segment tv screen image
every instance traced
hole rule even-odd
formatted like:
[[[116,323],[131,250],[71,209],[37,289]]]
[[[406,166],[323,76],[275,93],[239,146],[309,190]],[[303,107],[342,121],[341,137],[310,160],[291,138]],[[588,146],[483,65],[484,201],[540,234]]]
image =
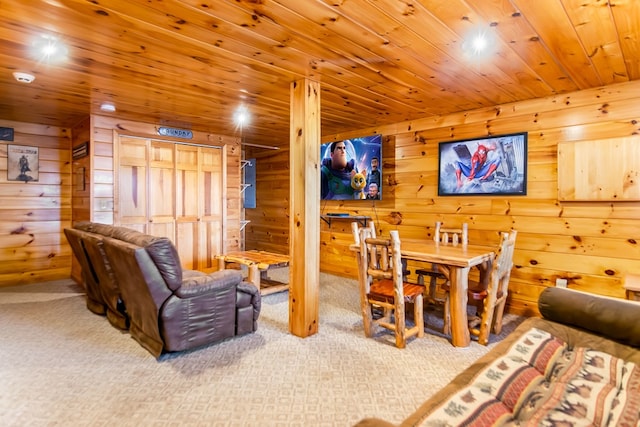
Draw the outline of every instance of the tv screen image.
[[[382,198],[382,173],[381,169],[382,161],[382,135],[370,135],[322,144],[320,156],[321,160],[321,199],[326,200],[378,200]]]

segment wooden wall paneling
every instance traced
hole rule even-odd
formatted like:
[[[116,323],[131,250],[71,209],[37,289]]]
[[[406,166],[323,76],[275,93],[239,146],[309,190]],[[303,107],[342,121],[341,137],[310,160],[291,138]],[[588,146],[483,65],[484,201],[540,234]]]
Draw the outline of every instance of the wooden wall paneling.
[[[71,225],[72,215],[72,200],[71,129],[28,123],[0,120],[0,126],[14,128],[14,141],[3,141],[0,145],[0,166],[0,185],[0,251],[2,255],[0,263],[0,286],[14,286],[48,280],[56,280],[70,277],[72,270],[72,256],[70,248],[62,234],[62,229]],[[7,180],[7,148],[8,144],[39,147],[39,181],[25,182]]]
[[[282,148],[278,150],[255,150],[247,151],[247,155],[256,159],[256,174],[258,178],[256,184],[256,209],[245,209],[245,219],[250,221],[245,230],[245,248],[269,251],[284,254],[289,254],[289,224],[288,220],[289,212],[289,148]]]
[[[241,186],[242,181],[241,164],[241,159],[242,151],[240,145],[240,139],[236,138],[232,144],[227,144],[223,147],[222,156],[222,164],[223,176],[227,179],[223,189],[224,193],[223,200],[227,201],[221,208],[222,218],[224,218],[223,231],[223,252],[239,250],[243,247],[241,242],[242,234],[240,231],[240,222],[242,218],[241,209],[242,211]]]

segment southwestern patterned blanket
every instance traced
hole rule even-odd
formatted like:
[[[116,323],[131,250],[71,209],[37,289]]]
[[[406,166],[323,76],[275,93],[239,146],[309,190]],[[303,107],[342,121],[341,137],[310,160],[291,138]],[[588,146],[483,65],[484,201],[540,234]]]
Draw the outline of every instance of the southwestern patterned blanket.
[[[471,385],[459,391],[421,422],[423,426],[479,426],[494,425],[547,426],[640,426],[640,368],[635,364],[596,350],[580,347],[572,348],[548,332],[533,328],[515,342],[508,352],[483,370]]]

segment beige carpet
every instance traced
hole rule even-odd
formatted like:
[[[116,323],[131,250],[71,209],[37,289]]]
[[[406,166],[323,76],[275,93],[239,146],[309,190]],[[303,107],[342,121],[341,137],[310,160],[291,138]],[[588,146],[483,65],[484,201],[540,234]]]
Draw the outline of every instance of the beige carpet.
[[[364,417],[375,416],[395,423],[404,419],[428,397],[489,349],[501,337],[493,337],[488,348],[473,342],[469,348],[453,348],[447,338],[430,328],[424,339],[411,340],[405,350],[395,348],[391,334],[383,333],[371,340],[363,337],[356,281],[322,274],[320,293],[320,325],[318,334],[303,340],[288,333],[288,296],[286,292],[265,297],[257,333],[189,352],[164,355],[158,361],[126,334],[111,327],[106,319],[88,311],[80,288],[71,281],[60,281],[0,289],[0,426],[349,426]],[[506,316],[503,335],[513,330],[522,319],[516,316]],[[428,327],[438,328],[441,322],[430,314]]]

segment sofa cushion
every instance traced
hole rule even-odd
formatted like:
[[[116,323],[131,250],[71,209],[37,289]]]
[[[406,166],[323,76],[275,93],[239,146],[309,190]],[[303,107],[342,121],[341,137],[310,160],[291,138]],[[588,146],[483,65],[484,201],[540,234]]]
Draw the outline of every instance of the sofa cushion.
[[[630,346],[640,347],[640,303],[632,301],[610,298],[569,289],[551,287],[545,289],[540,295],[538,303],[539,311],[545,319],[581,328]]]

